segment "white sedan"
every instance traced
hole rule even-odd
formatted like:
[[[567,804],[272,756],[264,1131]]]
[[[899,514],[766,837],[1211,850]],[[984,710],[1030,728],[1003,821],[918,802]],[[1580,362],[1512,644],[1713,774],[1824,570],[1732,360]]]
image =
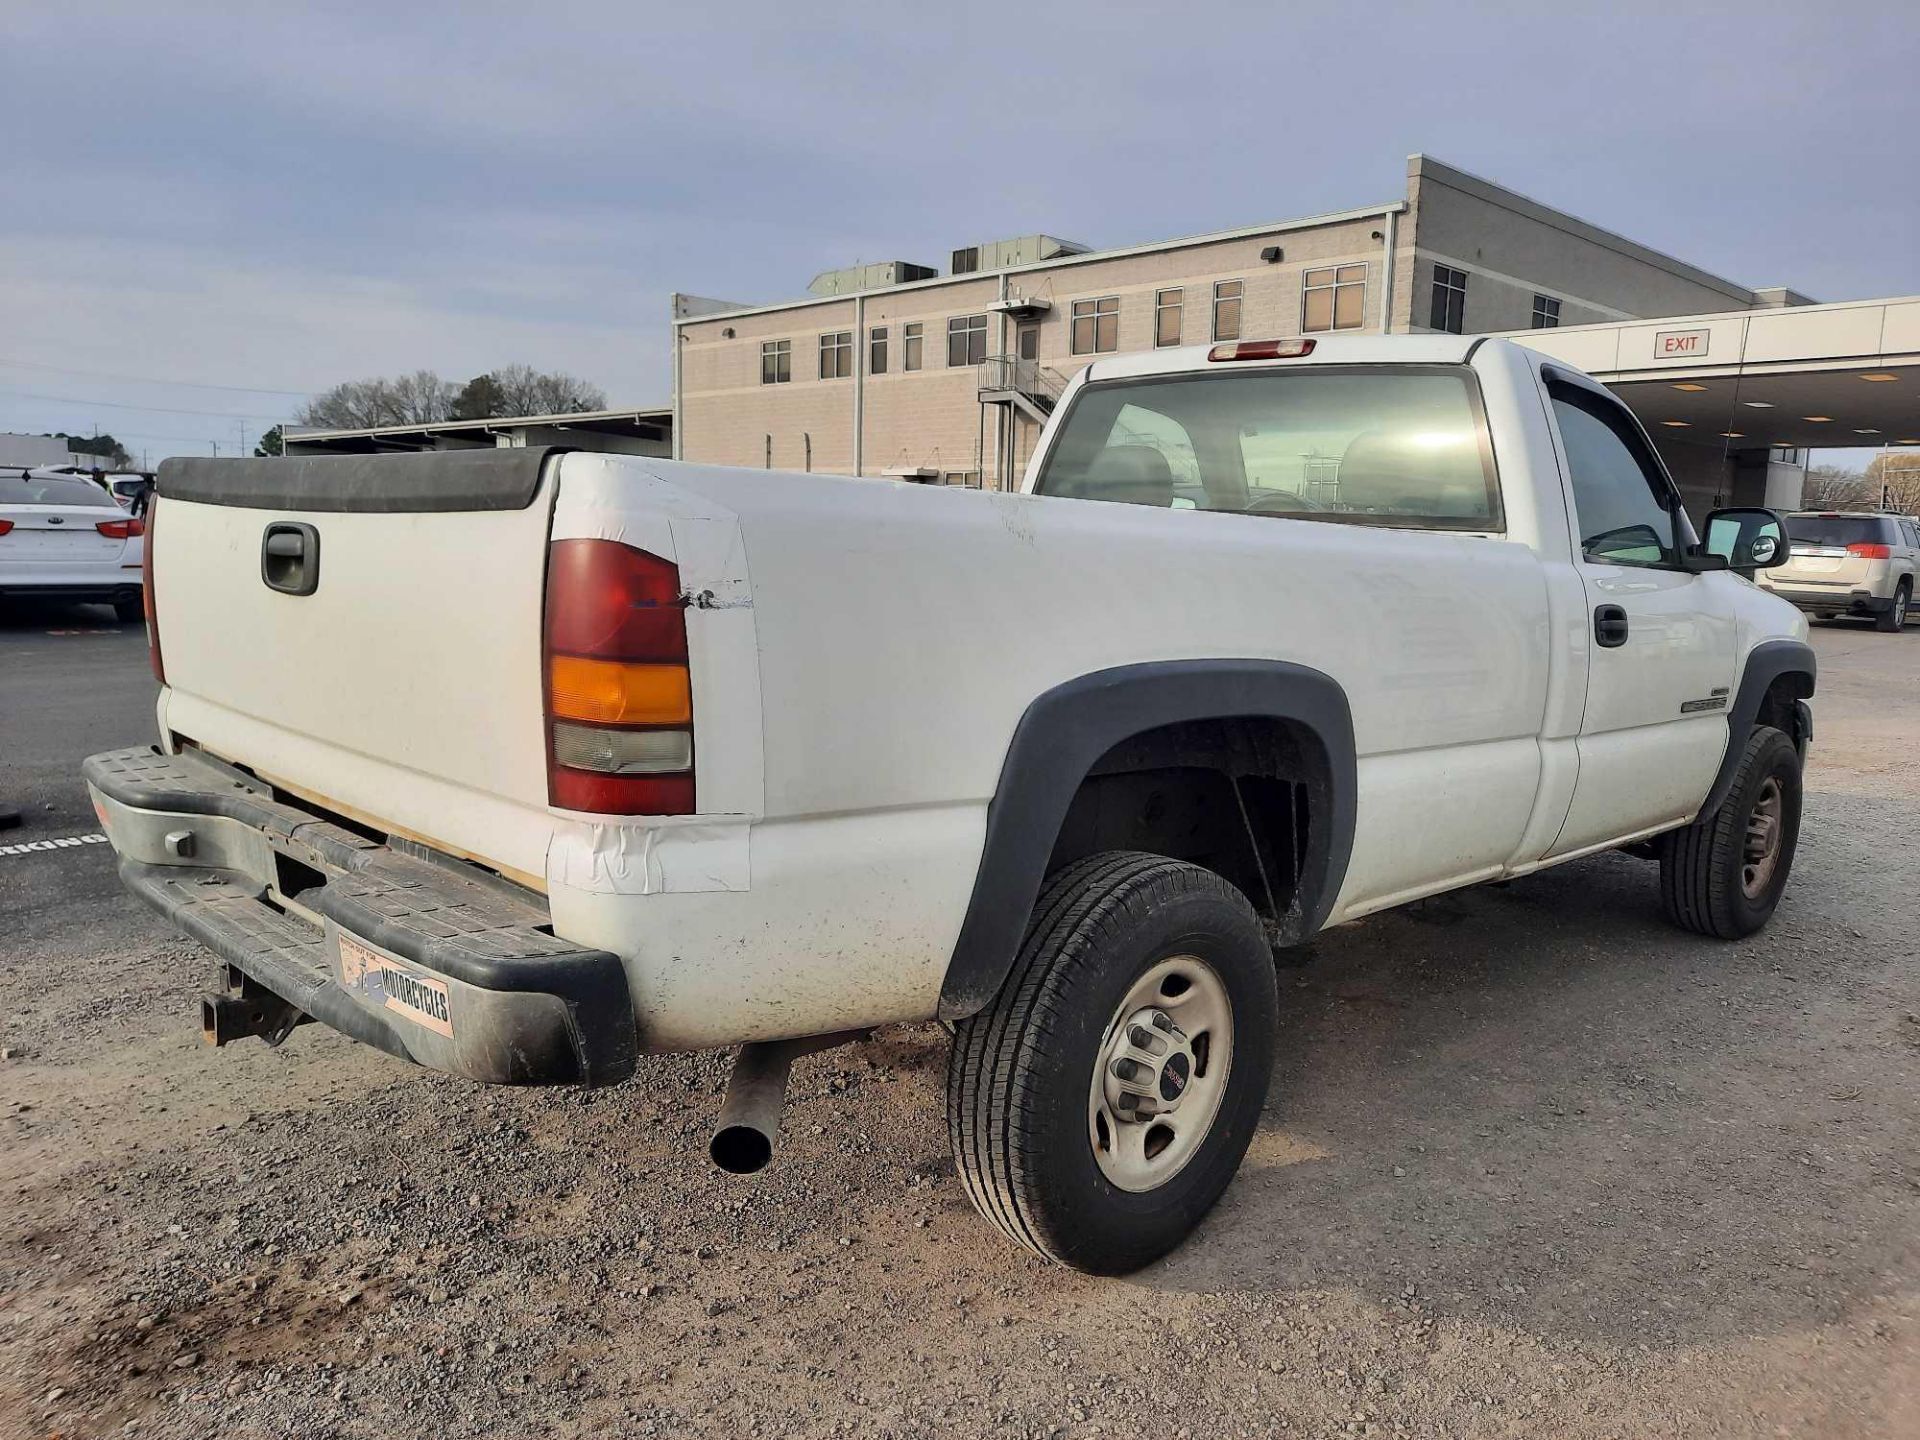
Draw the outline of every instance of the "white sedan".
[[[141,620],[145,521],[129,515],[104,488],[90,480],[69,474],[30,471],[0,475],[0,599],[29,596],[111,603],[121,622]]]

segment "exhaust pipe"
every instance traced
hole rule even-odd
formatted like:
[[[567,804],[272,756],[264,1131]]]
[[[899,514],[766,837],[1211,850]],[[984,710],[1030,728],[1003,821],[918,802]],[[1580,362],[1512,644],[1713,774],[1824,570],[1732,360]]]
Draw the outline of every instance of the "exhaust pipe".
[[[857,1030],[824,1035],[742,1045],[736,1058],[709,1151],[712,1160],[721,1170],[740,1175],[757,1173],[770,1162],[784,1107],[786,1087],[793,1061],[802,1056],[863,1039],[872,1032]]]

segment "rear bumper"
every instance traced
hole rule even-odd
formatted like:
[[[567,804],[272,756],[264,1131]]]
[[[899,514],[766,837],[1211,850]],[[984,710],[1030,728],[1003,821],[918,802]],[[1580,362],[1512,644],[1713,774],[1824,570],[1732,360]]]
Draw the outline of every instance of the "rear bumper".
[[[1823,590],[1770,588],[1769,592],[1792,603],[1804,611],[1822,615],[1848,614],[1871,615],[1887,612],[1893,608],[1894,601],[1891,595],[1880,597],[1862,588]]]
[[[172,756],[139,747],[92,756],[83,767],[95,808],[120,857],[120,874],[132,892],[253,981],[318,1021],[406,1060],[488,1084],[614,1083],[632,1074],[638,1049],[633,1008],[623,967],[616,955],[558,940],[538,897],[471,866],[378,843],[274,798],[262,783],[194,751]]]
[[[18,597],[102,601],[139,598],[142,590],[138,571],[116,571],[97,580],[67,576],[42,580],[21,576],[17,570],[0,576],[0,597]]]

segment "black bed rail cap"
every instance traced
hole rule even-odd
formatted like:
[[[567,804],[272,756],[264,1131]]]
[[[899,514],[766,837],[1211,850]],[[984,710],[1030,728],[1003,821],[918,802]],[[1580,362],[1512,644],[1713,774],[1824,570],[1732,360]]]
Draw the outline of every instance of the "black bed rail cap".
[[[529,506],[538,492],[546,462],[566,448],[544,446],[366,455],[212,459],[195,457],[167,459],[159,468],[154,490],[160,497],[196,503],[286,511],[400,513],[517,510]]]

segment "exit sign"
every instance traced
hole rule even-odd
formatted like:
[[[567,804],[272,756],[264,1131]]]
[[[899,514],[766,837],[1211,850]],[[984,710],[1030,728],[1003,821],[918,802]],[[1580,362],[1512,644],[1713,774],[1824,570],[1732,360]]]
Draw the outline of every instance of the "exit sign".
[[[1656,358],[1703,357],[1709,352],[1710,329],[1694,329],[1656,332],[1654,345]]]

